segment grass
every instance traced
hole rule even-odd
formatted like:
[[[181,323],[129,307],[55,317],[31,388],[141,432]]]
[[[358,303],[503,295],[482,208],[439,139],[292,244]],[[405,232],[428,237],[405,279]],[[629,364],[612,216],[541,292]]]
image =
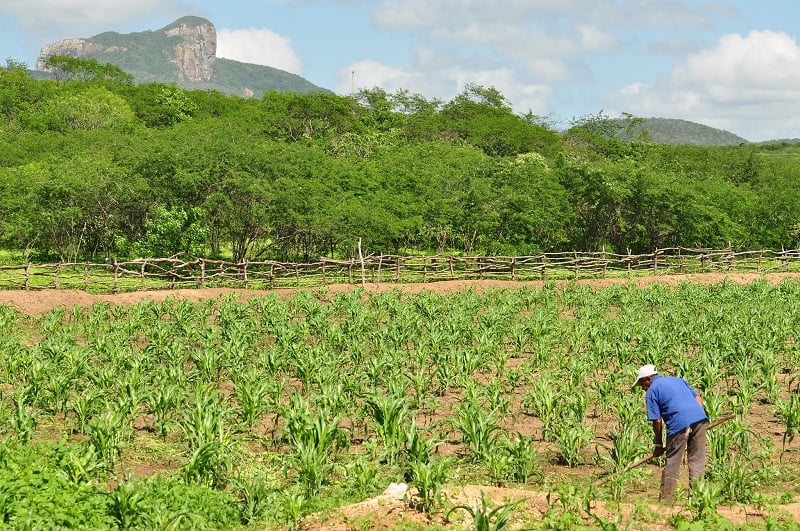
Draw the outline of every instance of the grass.
[[[163,270],[147,270],[142,280],[140,265],[128,263],[119,269],[115,279],[113,267],[104,264],[70,265],[0,265],[0,289],[74,289],[96,294],[186,288],[231,288],[261,290],[287,288],[302,289],[334,284],[382,284],[425,283],[454,280],[512,280],[511,270],[500,270],[479,273],[471,272],[462,264],[452,270],[441,265],[436,268],[426,263],[426,259],[408,259],[399,274],[392,268],[367,269],[363,276],[357,264],[350,273],[343,269],[325,272],[296,272],[286,268],[279,270],[259,270],[255,267],[248,272],[247,283],[239,272],[208,266],[205,279],[201,278],[198,271],[186,271],[174,276]],[[516,269],[513,276],[515,281],[566,281],[604,278],[617,279],[708,273],[751,273],[784,272],[783,264],[776,260],[762,262],[760,270],[734,262],[730,268],[721,264],[717,267],[683,266],[660,267],[656,270],[650,269],[618,270],[548,268],[544,274],[538,269]],[[15,261],[16,256],[10,250],[0,253],[0,263]],[[789,262],[785,272],[800,272],[800,263]]]

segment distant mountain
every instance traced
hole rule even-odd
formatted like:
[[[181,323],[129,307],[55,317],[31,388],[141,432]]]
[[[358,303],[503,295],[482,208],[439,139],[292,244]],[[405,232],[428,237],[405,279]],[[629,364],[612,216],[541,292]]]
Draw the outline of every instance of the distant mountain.
[[[190,16],[181,18],[159,30],[122,34],[114,32],[106,32],[87,39],[78,38],[68,39],[45,45],[42,49],[36,65],[36,71],[46,73],[50,70],[46,64],[47,58],[54,55],[63,55],[81,58],[92,58],[101,63],[110,63],[118,66],[133,76],[137,82],[155,82],[174,83],[186,89],[212,89],[225,93],[261,97],[265,91],[274,90],[288,92],[309,92],[328,91],[296,75],[279,69],[216,57],[217,37],[213,24],[204,18]]]
[[[634,131],[646,132],[648,140],[653,142],[674,145],[721,146],[730,146],[748,143],[747,140],[730,132],[686,120],[661,118],[646,118],[642,124],[637,126]]]

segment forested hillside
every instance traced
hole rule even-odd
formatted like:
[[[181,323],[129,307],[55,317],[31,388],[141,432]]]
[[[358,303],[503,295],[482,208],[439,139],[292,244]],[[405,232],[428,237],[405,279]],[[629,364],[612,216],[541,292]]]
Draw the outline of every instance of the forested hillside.
[[[738,249],[796,247],[800,224],[800,150],[789,145],[746,145],[734,147],[694,147],[623,141],[588,117],[564,133],[553,132],[534,116],[517,116],[497,90],[473,85],[450,101],[436,101],[403,91],[391,94],[375,88],[346,98],[326,93],[268,93],[261,99],[249,99],[208,91],[190,91],[158,83],[133,84],[121,69],[75,58],[61,66],[70,70],[60,81],[31,79],[23,65],[11,63],[0,71],[0,244],[13,259],[64,260],[165,256],[181,252],[208,257],[295,260],[351,256],[360,238],[364,253],[421,253],[434,252],[519,255],[558,250],[648,251],[666,246],[733,246]],[[634,127],[632,122],[617,122],[615,127]]]

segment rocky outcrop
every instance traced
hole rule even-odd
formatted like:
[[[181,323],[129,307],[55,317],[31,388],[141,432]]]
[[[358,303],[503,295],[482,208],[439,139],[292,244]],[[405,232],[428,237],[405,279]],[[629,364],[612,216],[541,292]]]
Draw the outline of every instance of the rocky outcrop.
[[[46,62],[48,58],[54,55],[60,55],[74,57],[83,57],[95,53],[125,51],[125,48],[115,47],[108,47],[79,38],[72,38],[45,45],[41,50],[36,63],[36,70],[46,72],[51,72],[54,70],[47,66]]]
[[[217,37],[215,28],[209,21],[195,17],[185,17],[160,30],[168,38],[169,47],[163,50],[164,57],[178,66],[178,76],[180,80],[194,83],[207,82],[211,80],[214,74],[216,58]],[[36,63],[36,70],[46,72],[54,71],[45,63],[49,57],[55,55],[63,55],[73,57],[99,57],[106,53],[121,52],[127,51],[127,48],[118,46],[108,46],[86,39],[72,38],[45,45],[42,49]],[[173,46],[175,36],[181,40]]]
[[[181,38],[181,42],[175,48],[175,61],[178,66],[179,76],[183,79],[194,83],[212,80],[216,58],[217,35],[214,26],[208,22],[196,25],[184,23],[178,23],[173,25],[165,31],[168,36]]]
[[[183,88],[217,90],[246,97],[260,97],[268,91],[295,92],[328,92],[297,75],[269,66],[246,63],[216,56],[217,44],[217,33],[213,24],[205,18],[194,16],[185,16],[160,29],[122,34],[112,31],[103,32],[92,37],[68,39],[45,45],[42,49],[36,65],[37,70],[49,73],[42,76],[57,79],[62,72],[51,70],[46,64],[47,58],[57,55],[96,60],[101,64],[113,64],[132,76],[136,83],[174,83]]]

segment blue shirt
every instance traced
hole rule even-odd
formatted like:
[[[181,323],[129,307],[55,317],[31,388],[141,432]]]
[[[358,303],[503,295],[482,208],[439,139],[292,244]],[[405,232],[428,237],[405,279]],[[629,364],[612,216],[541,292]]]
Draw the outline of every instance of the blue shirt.
[[[683,430],[693,423],[706,419],[707,416],[702,406],[696,400],[697,394],[684,379],[675,377],[654,375],[650,387],[647,391],[645,397],[648,419],[652,421],[662,418],[667,427],[667,436],[672,435]]]

